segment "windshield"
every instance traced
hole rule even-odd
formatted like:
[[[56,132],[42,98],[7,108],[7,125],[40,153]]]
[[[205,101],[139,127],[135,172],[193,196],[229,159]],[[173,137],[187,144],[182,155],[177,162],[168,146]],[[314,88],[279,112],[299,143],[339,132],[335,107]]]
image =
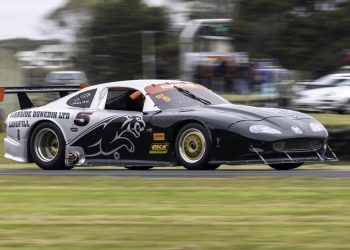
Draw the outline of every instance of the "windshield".
[[[147,86],[145,89],[146,92],[157,106],[162,110],[178,108],[185,108],[194,106],[205,105],[210,105],[225,104],[230,103],[224,99],[210,90],[198,84],[190,83],[186,82],[184,83],[169,83],[154,85]]]

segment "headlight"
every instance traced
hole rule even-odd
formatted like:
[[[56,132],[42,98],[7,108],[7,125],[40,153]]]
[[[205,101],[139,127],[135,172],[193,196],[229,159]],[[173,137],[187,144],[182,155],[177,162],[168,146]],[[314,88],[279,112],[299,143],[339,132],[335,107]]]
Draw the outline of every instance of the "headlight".
[[[312,131],[315,132],[322,132],[326,130],[323,126],[324,125],[322,125],[318,123],[311,123],[309,124]]]
[[[281,131],[278,130],[264,125],[251,125],[249,129],[251,133],[256,133],[273,134],[282,134]]]

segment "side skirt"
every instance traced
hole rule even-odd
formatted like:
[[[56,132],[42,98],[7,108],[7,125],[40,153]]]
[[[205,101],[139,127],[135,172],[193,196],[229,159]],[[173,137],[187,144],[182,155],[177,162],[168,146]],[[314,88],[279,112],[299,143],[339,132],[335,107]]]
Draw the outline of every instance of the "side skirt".
[[[117,160],[99,159],[86,159],[86,160],[83,164],[78,166],[171,166],[174,165],[170,162],[151,161],[131,160]]]

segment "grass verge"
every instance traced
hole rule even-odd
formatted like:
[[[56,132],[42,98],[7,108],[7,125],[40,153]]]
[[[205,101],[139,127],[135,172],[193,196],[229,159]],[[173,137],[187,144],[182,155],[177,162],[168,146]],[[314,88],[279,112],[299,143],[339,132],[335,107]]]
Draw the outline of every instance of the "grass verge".
[[[350,212],[349,207],[350,179],[280,178],[189,179],[165,180],[145,180],[136,178],[120,179],[105,177],[80,178],[76,177],[8,177],[0,177],[0,210],[2,215],[0,219],[0,249],[100,249],[135,249],[206,250],[228,249],[348,249],[350,245],[348,234],[350,227]]]
[[[310,115],[319,121],[324,125],[328,127],[350,127],[350,115],[339,114],[319,113],[309,113],[309,115]]]

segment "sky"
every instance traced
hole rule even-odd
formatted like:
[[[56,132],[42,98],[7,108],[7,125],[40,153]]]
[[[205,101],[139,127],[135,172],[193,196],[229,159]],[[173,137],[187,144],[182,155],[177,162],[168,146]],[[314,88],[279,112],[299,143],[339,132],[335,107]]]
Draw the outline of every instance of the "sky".
[[[0,40],[14,38],[21,38],[44,39],[60,37],[59,35],[54,33],[48,24],[48,20],[44,18],[57,8],[65,4],[68,0],[0,0]]]
[[[64,33],[62,30],[55,29],[45,17],[61,6],[63,6],[68,0],[0,0],[0,40],[6,39],[19,38],[42,39],[46,39],[57,38],[65,40],[71,40],[71,34]],[[183,3],[178,3],[177,1],[167,0],[145,0],[145,2],[152,6],[165,6],[173,10],[172,18],[177,22],[182,21],[183,17],[179,13],[185,8]]]

